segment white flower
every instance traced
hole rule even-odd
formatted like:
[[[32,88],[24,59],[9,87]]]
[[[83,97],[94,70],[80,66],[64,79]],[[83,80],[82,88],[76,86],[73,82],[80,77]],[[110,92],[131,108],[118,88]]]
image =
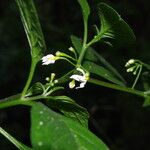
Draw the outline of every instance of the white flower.
[[[69,78],[74,79],[69,83],[69,87],[72,88],[76,87],[75,86],[75,80],[82,83],[79,84],[81,85],[75,88],[77,89],[82,88],[84,88],[86,83],[89,78],[89,74],[90,73],[86,72],[80,68],[77,68],[78,71],[82,73],[82,75],[76,74],[73,75]]]
[[[57,56],[61,56],[62,54],[62,52],[58,51],[54,54]]]
[[[74,50],[74,48],[73,47],[69,47],[69,50],[73,52]]]
[[[125,67],[127,67],[135,63],[135,60],[134,59],[130,59],[125,65]]]
[[[136,61],[134,59],[130,59],[128,62],[130,64],[132,64]]]
[[[55,62],[55,61],[59,58],[51,54],[49,54],[45,56],[42,58],[42,65],[54,64]]]
[[[45,80],[49,82],[50,80],[49,76],[48,78],[47,76]]]
[[[133,72],[136,67],[137,66],[133,66],[133,67],[127,69],[127,72]]]

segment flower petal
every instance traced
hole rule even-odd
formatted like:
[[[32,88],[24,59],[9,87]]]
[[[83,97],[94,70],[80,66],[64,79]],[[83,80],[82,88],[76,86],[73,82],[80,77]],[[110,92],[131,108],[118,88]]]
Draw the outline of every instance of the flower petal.
[[[42,58],[42,65],[46,65],[55,63],[55,59],[56,60],[54,55],[50,54],[47,55]]]
[[[72,75],[70,78],[80,82],[84,82],[83,76],[79,75]]]
[[[73,89],[75,86],[75,80],[72,80],[69,84],[69,88]]]
[[[86,83],[87,82],[82,82],[81,81],[80,86],[76,87],[76,89],[84,88]]]

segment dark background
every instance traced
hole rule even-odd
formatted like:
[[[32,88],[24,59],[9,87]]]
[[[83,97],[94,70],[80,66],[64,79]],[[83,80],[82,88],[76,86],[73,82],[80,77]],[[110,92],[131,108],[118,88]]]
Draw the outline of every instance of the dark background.
[[[88,109],[90,116],[89,126],[91,130],[108,144],[111,150],[149,150],[150,148],[149,144],[150,134],[150,108],[148,107],[142,108],[143,99],[133,95],[105,88],[87,84],[86,88],[81,90],[67,90],[66,93],[74,98],[80,104]],[[0,3],[0,98],[4,98],[21,92],[27,78],[30,62],[30,53],[28,43],[23,28],[15,2],[11,0],[1,0]],[[117,11],[132,28],[137,38],[135,44],[127,48],[123,47],[121,48],[111,49],[108,47],[98,45],[94,48],[103,56],[114,66],[115,66],[124,77],[131,87],[134,77],[126,73],[124,66],[127,61],[131,58],[137,58],[149,64],[150,52],[149,54],[150,46],[150,18],[150,4],[149,0],[116,0],[108,1],[104,1],[105,2],[117,10]],[[80,8],[76,0],[35,0],[36,5],[47,45],[47,53],[50,52],[60,50],[66,50],[71,46],[70,35],[73,34],[82,37],[83,26]],[[30,109],[26,107],[20,106],[0,110],[0,122],[1,126],[18,139],[26,144],[30,145],[29,139],[30,121]],[[40,63],[35,76],[35,81],[42,81],[50,71],[57,72],[66,71],[69,67],[61,62],[52,67],[42,68]],[[101,0],[88,0],[91,6],[92,12],[89,28],[91,37],[93,30],[93,24],[98,23],[98,18],[96,12],[96,6]],[[16,148],[10,143],[4,137],[0,136],[0,150],[11,150]],[[142,88],[142,84],[140,81],[137,87]],[[62,66],[58,68],[59,64]]]

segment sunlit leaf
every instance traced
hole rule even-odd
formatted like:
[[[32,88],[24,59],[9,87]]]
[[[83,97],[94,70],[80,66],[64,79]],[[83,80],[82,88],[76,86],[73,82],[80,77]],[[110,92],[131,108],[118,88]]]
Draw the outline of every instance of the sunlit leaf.
[[[44,105],[40,103],[37,103],[33,105],[31,112],[31,138],[33,149],[38,150],[50,150],[48,149],[57,150],[75,150],[79,149],[94,150],[108,150],[108,148],[104,143],[88,130],[80,125],[76,122],[72,120],[53,111]]]

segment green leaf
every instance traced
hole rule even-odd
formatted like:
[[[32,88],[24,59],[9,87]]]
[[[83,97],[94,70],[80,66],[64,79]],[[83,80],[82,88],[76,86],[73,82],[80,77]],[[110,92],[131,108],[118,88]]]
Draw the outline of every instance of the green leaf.
[[[100,3],[99,8],[99,13],[101,25],[99,34],[96,36],[95,37],[95,41],[97,41],[101,39],[105,40],[107,42],[113,43],[113,45],[122,46],[126,46],[126,44],[129,44],[134,42],[135,40],[135,36],[132,30],[129,26],[120,16],[113,8],[104,3]]]
[[[82,47],[82,43],[81,39],[73,35],[71,37],[71,41],[77,53],[80,54],[81,52]]]
[[[41,84],[43,83],[38,82],[34,84],[27,92],[26,97],[29,96],[27,97],[32,96],[33,96],[41,94],[44,92],[44,85]]]
[[[117,77],[123,82],[125,83],[125,81],[121,75],[119,73],[110,63],[106,61],[104,57],[103,57],[98,53],[91,47],[89,47],[86,52],[84,60],[86,60],[94,62],[98,64],[102,64],[112,73]],[[80,39],[77,37],[72,35],[71,38],[72,43],[76,50],[78,54],[80,54],[82,47],[82,43],[81,39]]]
[[[93,62],[98,63],[100,63],[104,65],[111,73],[117,77],[124,83],[126,82],[124,79],[116,69],[108,62],[107,62],[105,58],[103,57],[98,53],[91,47],[90,46],[86,52],[85,56],[85,60],[86,59]]]
[[[83,66],[85,69],[91,73],[92,73],[99,76],[112,82],[121,86],[125,86],[124,83],[119,80],[115,77],[114,76],[111,72],[103,67],[96,64],[92,62],[88,61],[84,61]]]
[[[31,148],[25,145],[17,140],[3,129],[0,127],[0,133],[4,136],[12,143],[19,149],[22,150],[31,150]]]
[[[31,51],[32,61],[34,61],[36,64],[42,58],[43,54],[43,53],[46,49],[44,37],[42,32],[38,17],[36,9],[34,5],[34,4],[33,0],[15,0],[19,8],[20,12],[20,14],[25,31],[27,36]]]
[[[84,20],[87,22],[88,18],[90,14],[90,8],[86,0],[78,0],[79,3],[82,9],[82,12]]]
[[[75,150],[79,149],[94,150],[107,150],[108,148],[104,143],[89,131],[74,121],[53,111],[47,107],[40,103],[37,103],[33,105],[31,112],[31,138],[33,149],[38,150],[50,150],[48,149],[57,150]]]
[[[88,123],[89,115],[86,109],[77,104],[74,100],[69,97],[65,96],[54,96],[50,98],[48,102],[49,105],[52,109],[54,106],[54,108],[59,110],[61,112],[66,116],[69,118],[70,118],[82,125],[84,127],[88,128]]]

